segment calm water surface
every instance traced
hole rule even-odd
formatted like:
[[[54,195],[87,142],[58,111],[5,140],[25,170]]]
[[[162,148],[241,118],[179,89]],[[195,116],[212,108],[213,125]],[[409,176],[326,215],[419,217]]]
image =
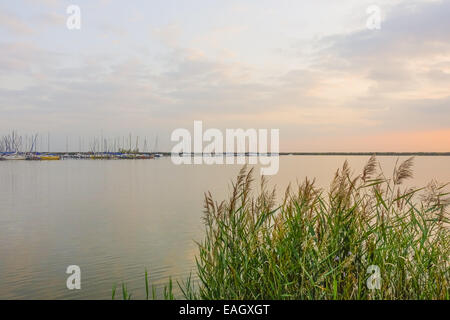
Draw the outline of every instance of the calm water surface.
[[[205,165],[175,166],[168,157],[154,160],[124,160],[110,161],[104,160],[24,161],[0,161],[0,299],[24,298],[31,299],[110,299],[113,285],[125,282],[135,298],[142,298],[145,293],[143,277],[145,268],[149,272],[151,280],[159,289],[169,278],[182,280],[195,270],[196,247],[193,240],[202,240],[203,228],[201,221],[204,191],[210,190],[218,200],[224,199],[229,192],[229,183],[238,173],[240,166],[234,165],[209,166]],[[280,191],[290,183],[309,177],[316,177],[320,186],[327,186],[335,171],[347,158],[356,172],[360,172],[368,158],[363,156],[281,156],[279,173],[269,179]],[[420,187],[434,178],[442,182],[450,182],[450,157],[416,157],[414,180],[410,183]],[[66,290],[66,267],[73,264],[81,267],[81,290]],[[395,163],[396,157],[378,157],[386,173],[390,174]]]

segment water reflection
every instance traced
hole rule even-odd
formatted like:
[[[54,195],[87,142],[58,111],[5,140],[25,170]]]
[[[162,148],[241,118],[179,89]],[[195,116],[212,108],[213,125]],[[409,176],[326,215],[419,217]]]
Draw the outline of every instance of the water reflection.
[[[67,160],[55,162],[15,161],[2,161],[0,167],[0,298],[53,299],[110,299],[113,284],[127,283],[129,289],[137,299],[145,296],[144,271],[147,267],[152,282],[159,286],[167,283],[169,277],[181,280],[188,276],[191,271],[195,272],[195,261],[196,247],[193,241],[202,239],[202,221],[203,192],[210,190],[217,199],[223,199],[229,191],[229,184],[239,171],[239,165],[228,165],[174,166],[168,157],[154,160],[109,161],[105,160]],[[283,156],[280,160],[280,169],[277,175],[270,177],[270,182],[281,191],[291,182],[300,181],[306,176],[315,177],[319,186],[327,186],[336,169],[347,159],[357,173],[362,169],[368,157],[314,156]],[[450,157],[416,157],[415,177],[411,184],[419,186],[434,178],[444,182],[450,181]],[[66,267],[72,264],[80,265],[82,272],[82,290],[66,290]],[[387,173],[391,173],[396,157],[379,157]]]

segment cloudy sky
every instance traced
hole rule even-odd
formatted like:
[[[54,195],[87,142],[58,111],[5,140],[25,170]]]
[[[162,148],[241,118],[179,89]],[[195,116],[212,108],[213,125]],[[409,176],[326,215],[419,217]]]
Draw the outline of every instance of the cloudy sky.
[[[130,133],[153,140],[158,135],[160,149],[171,150],[170,133],[177,128],[192,128],[194,120],[203,120],[204,128],[279,128],[281,151],[450,151],[450,1],[352,0],[339,1],[261,0],[234,1],[202,0],[129,1],[111,0],[26,0],[16,1],[0,0],[0,135],[15,130],[23,134],[39,133],[45,138],[50,131],[53,149],[65,149],[67,136],[72,150],[78,150],[80,136],[87,140],[94,136],[121,137]],[[81,8],[81,30],[68,30],[66,8],[73,3]],[[381,29],[367,29],[367,6],[376,4],[381,10]]]

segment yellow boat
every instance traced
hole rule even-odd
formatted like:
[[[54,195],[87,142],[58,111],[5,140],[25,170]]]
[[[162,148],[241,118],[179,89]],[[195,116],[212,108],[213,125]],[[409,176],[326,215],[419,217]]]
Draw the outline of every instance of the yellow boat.
[[[44,160],[60,160],[60,156],[50,155],[43,155],[39,157],[41,158],[39,159]]]

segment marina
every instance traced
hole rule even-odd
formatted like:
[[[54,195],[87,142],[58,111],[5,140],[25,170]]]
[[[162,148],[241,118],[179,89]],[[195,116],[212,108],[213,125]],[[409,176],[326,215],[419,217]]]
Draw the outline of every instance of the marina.
[[[153,154],[147,153],[83,153],[62,153],[64,154],[56,153],[0,153],[0,160],[28,160],[41,161],[45,160],[49,161],[56,160],[77,159],[94,160],[113,160],[136,159],[153,159],[158,158],[164,155],[160,153]]]
[[[146,137],[143,141],[142,151],[140,151],[139,137],[136,137],[134,145],[132,147],[132,138],[131,133],[125,142],[125,137],[112,139],[107,139],[102,136],[99,138],[93,137],[89,139],[88,151],[80,151],[85,148],[80,137],[79,142],[79,152],[69,152],[69,141],[66,137],[66,152],[50,152],[50,133],[45,138],[47,145],[47,152],[42,151],[44,139],[42,135],[37,134],[21,136],[15,130],[10,133],[0,138],[0,160],[50,160],[80,159],[107,160],[134,159],[155,159],[163,156],[165,154],[152,151],[147,151],[148,146]],[[153,147],[154,151],[158,146],[158,137],[156,137]]]

